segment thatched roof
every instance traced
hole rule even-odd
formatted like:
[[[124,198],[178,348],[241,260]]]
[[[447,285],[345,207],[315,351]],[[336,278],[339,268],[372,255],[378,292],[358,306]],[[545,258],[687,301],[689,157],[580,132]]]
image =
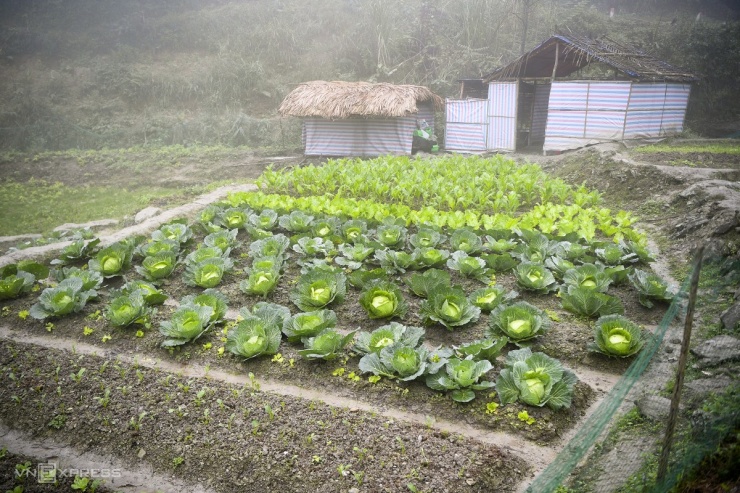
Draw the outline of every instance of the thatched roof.
[[[328,119],[344,119],[352,117],[401,117],[418,113],[417,103],[431,101],[436,109],[443,109],[443,100],[426,87],[411,85],[394,85],[386,83],[312,81],[301,84],[285,97],[278,110],[280,115],[299,117],[322,117]]]
[[[698,79],[695,75],[660,60],[633,47],[618,43],[607,38],[593,39],[571,33],[555,35],[507,65],[499,68],[484,78],[486,82],[497,80],[509,80],[521,78],[552,78],[557,52],[557,66],[555,78],[567,76],[592,62],[601,62],[616,69],[623,78],[639,81],[666,82],[691,82]]]

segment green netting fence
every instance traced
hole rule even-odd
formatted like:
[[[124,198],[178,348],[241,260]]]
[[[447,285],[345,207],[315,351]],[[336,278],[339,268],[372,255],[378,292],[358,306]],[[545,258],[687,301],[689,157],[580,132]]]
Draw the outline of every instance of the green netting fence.
[[[689,295],[690,282],[695,270],[705,265],[723,263],[723,259],[705,257],[701,263],[695,259],[691,269],[670,306],[647,344],[598,407],[583,423],[570,441],[547,468],[539,474],[526,490],[527,493],[547,493],[555,491],[565,482],[613,421],[629,392],[639,380],[661,346],[669,327],[677,323],[683,328]],[[683,445],[678,452],[673,454],[664,480],[658,484],[655,477],[646,479],[637,491],[652,492],[663,492],[676,491],[676,487],[686,475],[697,467],[705,457],[717,450],[719,446],[731,433],[738,434],[740,422],[740,385],[734,379],[731,388],[725,389],[730,401],[730,407],[716,417],[706,412],[700,415],[702,422],[691,424],[688,438],[690,446]],[[740,261],[735,261],[729,266],[731,282],[736,284],[740,275]],[[658,449],[662,448],[665,426],[661,427]],[[626,491],[618,486],[611,491]],[[726,288],[726,283],[715,290]],[[683,418],[684,429],[687,420]],[[580,491],[566,489],[563,491]]]

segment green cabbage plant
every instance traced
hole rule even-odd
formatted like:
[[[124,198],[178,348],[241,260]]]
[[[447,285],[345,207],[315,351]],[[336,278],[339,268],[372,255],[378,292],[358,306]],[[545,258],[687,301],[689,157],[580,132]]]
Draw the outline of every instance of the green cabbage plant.
[[[628,277],[634,288],[638,291],[640,304],[648,308],[653,308],[653,300],[670,302],[676,294],[670,290],[666,281],[654,274],[636,268]]]
[[[590,317],[595,317],[613,314],[620,314],[624,313],[624,308],[619,298],[602,293],[586,287],[569,286],[569,288],[560,290],[560,297],[563,308],[574,313]]]
[[[228,252],[240,245],[237,239],[238,231],[237,229],[232,229],[230,230],[221,230],[208,234],[203,241],[204,245],[208,247],[216,247],[220,249],[223,255],[228,255]]]
[[[422,273],[415,273],[408,277],[405,282],[414,294],[422,298],[427,298],[430,291],[436,286],[450,286],[451,282],[451,275],[445,270],[441,270],[432,268],[427,270]]]
[[[416,348],[399,343],[395,343],[384,347],[378,352],[369,352],[362,357],[359,362],[359,368],[362,373],[372,373],[375,375],[405,381],[413,380],[423,375],[427,369],[428,364],[429,351],[423,346]]]
[[[241,281],[239,285],[240,290],[246,294],[251,295],[256,295],[265,297],[269,294],[274,291],[277,286],[280,276],[279,270],[274,268],[270,269],[256,269],[252,268],[249,272],[248,278]]]
[[[509,252],[517,246],[517,242],[509,238],[496,238],[490,235],[486,235],[485,240],[484,247],[494,254],[501,254]]]
[[[363,240],[367,232],[367,223],[360,219],[353,219],[345,222],[341,227],[341,233],[345,240],[350,243],[355,243]]]
[[[299,278],[296,284],[289,294],[291,300],[301,311],[311,311],[323,308],[332,303],[342,303],[346,294],[346,278],[342,272],[333,272],[321,269],[314,269]]]
[[[528,341],[546,332],[550,329],[551,323],[548,317],[543,311],[532,305],[524,301],[520,301],[511,305],[500,305],[491,312],[488,325],[485,332],[486,337],[496,337],[502,335],[506,336],[517,345],[523,342]]]
[[[252,242],[249,247],[249,255],[256,258],[261,257],[273,257],[286,258],[286,251],[290,245],[290,241],[284,234],[278,234],[273,236]]]
[[[415,259],[417,268],[432,268],[439,267],[445,264],[447,260],[450,256],[450,252],[448,250],[440,249],[433,247],[424,247],[415,249],[412,254]]]
[[[376,250],[374,256],[382,268],[386,270],[390,275],[400,273],[405,273],[407,269],[415,268],[416,260],[413,255],[403,251],[387,250]]]
[[[311,231],[314,236],[327,239],[332,238],[337,238],[337,232],[341,229],[341,224],[339,219],[335,217],[324,217],[316,220],[313,225]]]
[[[351,343],[355,335],[354,331],[343,336],[334,329],[330,328],[326,328],[314,337],[303,338],[305,349],[297,351],[299,355],[308,359],[321,359],[329,361],[337,358],[341,352],[347,345]]]
[[[397,249],[402,248],[406,239],[407,231],[406,227],[398,223],[388,222],[378,226],[376,230],[376,238],[379,243],[386,248]]]
[[[160,305],[164,303],[168,297],[165,293],[157,288],[154,284],[141,280],[132,280],[125,284],[121,289],[122,290],[116,292],[115,296],[129,294],[135,291],[140,291],[144,299],[145,303],[149,306]]]
[[[529,405],[542,407],[546,405],[553,410],[557,410],[570,407],[574,388],[577,378],[570,370],[565,369],[559,361],[539,352],[533,353],[529,348],[525,348],[508,352],[505,362],[505,368],[501,370],[496,382],[496,390],[503,405],[519,401]]]
[[[447,262],[447,267],[452,270],[458,271],[462,276],[473,278],[483,282],[487,282],[489,273],[486,267],[486,262],[481,258],[469,256],[466,252],[458,250],[452,253],[451,257]]]
[[[30,292],[36,279],[34,275],[28,272],[17,270],[14,265],[12,269],[3,269],[0,278],[0,300],[17,298],[23,294]]]
[[[576,268],[575,264],[569,260],[556,256],[554,257],[550,257],[545,260],[545,265],[553,274],[553,275],[557,280],[562,281],[564,276],[567,271]]]
[[[278,216],[277,212],[271,209],[264,209],[258,214],[254,213],[250,214],[248,220],[251,225],[255,228],[266,231],[271,231],[278,225]]]
[[[163,225],[157,230],[153,232],[151,237],[153,241],[168,240],[176,241],[181,245],[187,243],[192,237],[193,233],[191,229],[185,224],[177,222],[174,222]]]
[[[518,293],[515,291],[509,291],[502,287],[494,285],[495,286],[489,286],[473,291],[468,298],[472,304],[480,308],[482,312],[488,313],[504,302],[507,302],[517,297]]]
[[[354,351],[359,354],[378,353],[385,347],[396,343],[415,348],[419,346],[423,341],[425,334],[424,328],[412,326],[406,326],[392,321],[391,323],[380,327],[371,332],[362,331],[358,333],[354,346]]]
[[[141,265],[135,267],[137,272],[148,281],[153,282],[160,281],[170,276],[177,265],[177,259],[174,253],[170,252],[160,252],[160,253],[144,258]]]
[[[188,254],[185,258],[185,264],[196,264],[209,259],[218,258],[228,258],[230,250],[225,254],[219,247],[200,246],[200,247]]]
[[[482,310],[470,302],[461,288],[441,285],[438,285],[431,288],[428,294],[428,299],[423,302],[420,309],[420,313],[425,323],[430,323],[435,322],[444,326],[449,330],[477,321]]]
[[[493,362],[503,348],[509,341],[507,337],[504,336],[496,338],[479,339],[459,346],[453,346],[454,353],[459,359],[471,358],[476,361],[481,360],[486,360]]]
[[[226,229],[233,230],[244,229],[248,222],[248,217],[251,212],[247,209],[235,208],[230,208],[221,212],[216,219],[216,223]]]
[[[463,228],[454,231],[449,238],[449,243],[453,251],[461,251],[469,255],[472,255],[483,250],[483,243],[480,237],[469,229]]]
[[[640,327],[626,318],[620,315],[606,315],[598,319],[595,324],[594,331],[594,342],[589,348],[593,350],[612,357],[628,357],[638,353],[644,345],[644,340],[643,333]]]
[[[224,321],[228,308],[229,299],[219,291],[212,288],[210,288],[197,295],[190,295],[183,297],[180,303],[181,305],[185,305],[189,304],[199,306],[209,306],[213,311],[208,324],[216,324]]]
[[[334,251],[334,244],[329,240],[319,237],[302,237],[293,245],[292,249],[302,257],[312,257],[321,256],[325,257],[331,255]]]
[[[141,244],[136,248],[135,253],[138,256],[143,258],[157,255],[157,254],[165,252],[170,252],[177,256],[180,254],[180,243],[175,240],[163,239],[158,240],[150,240]]]
[[[515,268],[514,273],[517,283],[521,287],[526,290],[542,294],[548,293],[557,289],[557,283],[553,275],[543,264],[527,262],[522,262]]]
[[[263,355],[273,355],[277,353],[282,336],[281,328],[277,321],[254,316],[250,316],[241,321],[228,332],[227,339],[225,346],[228,351],[245,359],[249,359]]]
[[[105,278],[109,278],[122,275],[129,268],[132,257],[132,249],[129,244],[118,242],[100,250],[95,257],[88,262],[88,266],[89,270],[98,272]]]
[[[379,281],[366,285],[360,294],[359,303],[365,310],[371,319],[391,318],[396,317],[402,318],[406,314],[407,306],[400,288],[394,283],[387,281]]]
[[[309,215],[302,211],[298,210],[295,210],[288,214],[281,216],[278,221],[281,228],[292,233],[305,233],[311,230],[314,220],[314,216]]]
[[[34,318],[41,320],[51,317],[57,317],[80,311],[83,309],[90,297],[95,295],[95,291],[87,291],[83,290],[83,281],[79,278],[73,277],[62,281],[55,287],[50,287],[45,289],[38,298],[38,302],[33,305],[30,310],[30,315]]]
[[[213,257],[197,263],[187,263],[184,275],[184,282],[191,286],[198,286],[204,288],[213,288],[220,284],[225,274],[230,271],[233,265],[232,260],[222,257]]]
[[[146,303],[141,290],[135,290],[125,294],[120,294],[111,300],[106,309],[105,316],[111,325],[122,328],[128,327],[133,324],[139,324],[143,325],[149,323],[150,317],[152,311]]]
[[[495,383],[484,380],[479,380],[494,367],[491,362],[485,359],[476,361],[471,357],[467,359],[451,358],[447,361],[444,372],[441,371],[435,374],[427,375],[426,380],[427,386],[435,390],[444,391],[452,390],[451,396],[454,401],[462,403],[472,401],[475,397],[475,390],[484,390],[493,387]]]
[[[375,248],[361,242],[353,244],[346,243],[340,245],[338,248],[339,256],[335,257],[334,261],[339,265],[345,268],[353,271],[362,268],[363,263],[368,257],[374,253]]]
[[[388,275],[385,270],[381,268],[368,270],[364,269],[360,269],[348,274],[347,279],[350,285],[358,289],[364,289],[365,286],[373,282],[380,280],[389,280]]]
[[[597,291],[601,293],[606,293],[612,281],[612,277],[601,268],[594,264],[584,264],[568,270],[563,277],[563,282],[565,287],[575,286],[585,288]]]
[[[300,312],[286,319],[282,327],[282,331],[286,336],[289,342],[297,342],[305,338],[316,336],[319,333],[325,329],[334,328],[337,322],[337,318],[334,311],[325,309],[308,312]]]
[[[80,239],[74,241],[60,252],[59,257],[51,261],[51,265],[67,265],[73,262],[88,259],[93,253],[95,249],[100,242],[100,239],[96,238],[91,240]]]
[[[414,248],[422,249],[427,248],[435,248],[442,244],[446,239],[446,237],[438,231],[427,227],[422,227],[414,234],[410,235],[409,242]]]
[[[519,264],[518,260],[513,257],[508,253],[501,254],[492,254],[480,256],[486,262],[487,266],[497,272],[506,272],[514,268]]]
[[[211,319],[213,315],[213,308],[206,305],[185,304],[176,309],[169,320],[160,322],[159,332],[167,338],[160,345],[167,347],[178,346],[197,339],[202,335],[212,326]]]

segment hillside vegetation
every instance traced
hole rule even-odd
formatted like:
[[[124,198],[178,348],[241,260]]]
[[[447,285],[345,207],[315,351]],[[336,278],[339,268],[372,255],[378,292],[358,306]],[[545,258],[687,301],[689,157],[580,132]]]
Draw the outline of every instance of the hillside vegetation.
[[[738,88],[738,75],[732,70],[740,58],[740,31],[734,10],[711,1],[621,1],[613,20],[608,15],[612,2],[545,0],[300,0],[175,0],[120,2],[109,0],[39,0],[23,2],[0,1],[0,146],[6,149],[33,150],[175,144],[222,144],[292,148],[300,145],[300,126],[293,120],[277,118],[276,107],[296,83],[315,79],[384,81],[427,85],[444,97],[457,95],[457,79],[480,76],[509,61],[557,31],[571,30],[593,36],[607,34],[615,39],[635,43],[665,59],[705,75],[692,93],[691,122],[737,118],[739,102],[730,96]],[[695,22],[696,10],[705,8],[703,21]]]

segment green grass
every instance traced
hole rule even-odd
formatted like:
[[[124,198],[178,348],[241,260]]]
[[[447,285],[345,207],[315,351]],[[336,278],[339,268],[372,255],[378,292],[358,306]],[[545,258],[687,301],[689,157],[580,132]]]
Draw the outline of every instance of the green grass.
[[[694,144],[690,145],[684,145],[658,144],[635,148],[634,152],[647,154],[656,153],[669,153],[690,154],[694,153],[723,154],[740,155],[740,142],[736,143],[717,143],[701,145]]]
[[[83,187],[67,187],[60,183],[51,183],[41,180],[32,180],[26,183],[10,182],[0,183],[0,208],[3,212],[0,222],[0,235],[13,235],[29,233],[44,233],[61,224],[69,222],[78,223],[107,218],[121,218],[126,215],[131,215],[151,203],[153,199],[161,198],[176,199],[196,190],[190,189],[183,190],[149,187],[130,190],[114,187],[87,186]]]

